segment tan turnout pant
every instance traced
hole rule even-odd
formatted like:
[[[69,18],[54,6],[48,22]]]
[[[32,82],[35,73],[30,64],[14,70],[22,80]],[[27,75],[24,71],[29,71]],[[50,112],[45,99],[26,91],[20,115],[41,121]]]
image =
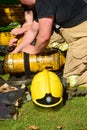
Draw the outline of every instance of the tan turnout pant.
[[[69,45],[69,47],[67,51],[66,61],[64,69],[64,76],[67,80],[69,83],[69,76],[74,75],[78,75],[77,81],[76,85],[78,86],[79,85],[87,86],[87,21],[84,22],[78,25],[71,28],[61,28],[60,31],[61,34]]]

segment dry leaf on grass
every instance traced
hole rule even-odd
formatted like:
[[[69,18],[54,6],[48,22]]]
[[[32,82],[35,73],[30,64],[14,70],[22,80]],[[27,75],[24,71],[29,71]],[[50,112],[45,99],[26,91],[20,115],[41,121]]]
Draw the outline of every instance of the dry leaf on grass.
[[[28,127],[30,130],[38,130],[40,128],[33,125],[32,125]]]
[[[48,118],[46,120],[48,121],[52,119]]]
[[[58,130],[62,129],[62,126],[60,125],[61,126],[57,126],[57,128]]]
[[[0,86],[0,93],[5,92],[13,91],[17,90],[17,88],[13,86],[11,86],[6,83]]]

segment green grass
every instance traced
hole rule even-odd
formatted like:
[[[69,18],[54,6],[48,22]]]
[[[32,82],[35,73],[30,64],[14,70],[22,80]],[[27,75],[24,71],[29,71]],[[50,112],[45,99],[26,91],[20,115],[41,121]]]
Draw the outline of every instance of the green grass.
[[[12,119],[4,121],[0,121],[0,130],[29,130],[28,126],[34,125],[38,127],[39,127],[40,130],[57,130],[57,126],[62,126],[62,130],[87,130],[87,97],[75,97],[71,100],[67,100],[65,104],[66,105],[62,105],[55,108],[43,108],[39,107],[32,102],[32,101],[27,102],[24,104],[22,106],[19,110],[19,115],[20,115],[16,121],[15,121]]]

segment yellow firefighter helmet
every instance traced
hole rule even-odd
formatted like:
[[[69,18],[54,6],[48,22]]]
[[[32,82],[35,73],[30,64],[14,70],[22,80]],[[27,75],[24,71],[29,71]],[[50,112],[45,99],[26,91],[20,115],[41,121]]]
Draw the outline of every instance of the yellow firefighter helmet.
[[[50,71],[45,69],[45,70],[42,71],[36,74],[32,80],[31,86],[30,88],[32,100],[34,103],[42,107],[53,107],[61,103],[63,99],[63,87],[59,77],[53,72]]]

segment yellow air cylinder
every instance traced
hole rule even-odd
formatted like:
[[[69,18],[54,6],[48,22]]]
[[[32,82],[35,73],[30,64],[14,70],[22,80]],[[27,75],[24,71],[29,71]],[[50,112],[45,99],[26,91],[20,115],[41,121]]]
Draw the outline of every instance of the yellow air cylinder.
[[[45,55],[29,55],[29,59],[28,59],[29,61],[29,65],[31,73],[32,72],[36,72],[44,70],[42,69],[55,70],[59,70],[65,63],[65,58],[61,52],[59,50],[58,52],[52,53],[51,53],[48,55],[43,54]],[[20,73],[25,72],[24,61],[24,53],[19,53],[15,54],[9,54],[5,56],[4,61],[4,69],[6,73]]]
[[[0,46],[8,46],[9,41],[13,38],[14,38],[12,34],[9,32],[0,32]]]

